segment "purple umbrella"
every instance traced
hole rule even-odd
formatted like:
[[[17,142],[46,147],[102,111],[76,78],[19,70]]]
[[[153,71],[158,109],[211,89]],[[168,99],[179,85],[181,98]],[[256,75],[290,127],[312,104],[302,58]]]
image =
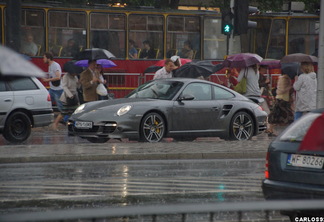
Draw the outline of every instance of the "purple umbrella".
[[[238,68],[242,68],[249,67],[249,66],[257,64],[261,62],[263,58],[260,56],[256,54],[250,53],[238,53],[240,54],[236,54],[230,55],[225,59],[223,63],[224,67]]]
[[[98,64],[102,66],[104,68],[108,68],[117,66],[113,61],[106,59],[100,59],[96,61],[97,63]],[[75,65],[82,67],[88,67],[88,61],[90,60],[80,60],[75,62]]]
[[[272,69],[280,69],[281,67],[281,65],[280,60],[270,59],[265,59],[261,61],[260,65],[264,65],[267,66]]]

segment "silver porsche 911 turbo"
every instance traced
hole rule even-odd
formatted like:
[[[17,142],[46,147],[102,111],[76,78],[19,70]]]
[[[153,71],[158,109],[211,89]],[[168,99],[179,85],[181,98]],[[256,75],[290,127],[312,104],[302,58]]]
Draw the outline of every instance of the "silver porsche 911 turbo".
[[[198,137],[218,137],[230,140],[247,140],[266,129],[266,121],[267,115],[260,106],[249,99],[234,91],[223,86],[207,81],[195,79],[183,78],[173,78],[169,79],[161,79],[148,82],[140,86],[124,98],[91,102],[80,105],[71,116],[68,123],[68,129],[69,135],[79,136],[95,143],[102,143],[107,141],[111,138],[127,138],[134,140],[149,142],[159,142],[165,137],[171,137],[177,140],[190,141]]]

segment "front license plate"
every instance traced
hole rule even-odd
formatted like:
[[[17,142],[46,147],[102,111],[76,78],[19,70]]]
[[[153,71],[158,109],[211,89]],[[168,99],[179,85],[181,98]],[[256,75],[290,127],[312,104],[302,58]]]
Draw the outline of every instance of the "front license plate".
[[[287,161],[287,165],[299,167],[303,167],[312,168],[322,169],[323,167],[324,161],[324,157],[311,156],[307,155],[291,154],[289,154],[288,157]]]
[[[92,122],[86,122],[76,121],[75,124],[76,129],[77,128],[88,129],[92,128]]]

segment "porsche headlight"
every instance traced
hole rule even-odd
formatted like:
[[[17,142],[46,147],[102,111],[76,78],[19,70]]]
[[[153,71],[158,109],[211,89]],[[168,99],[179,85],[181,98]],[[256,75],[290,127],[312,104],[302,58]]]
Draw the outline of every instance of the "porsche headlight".
[[[85,104],[83,104],[79,106],[74,112],[74,114],[77,114],[83,112],[85,107]]]
[[[120,116],[124,115],[125,114],[131,110],[132,106],[130,105],[126,105],[122,107],[117,111],[117,115]]]

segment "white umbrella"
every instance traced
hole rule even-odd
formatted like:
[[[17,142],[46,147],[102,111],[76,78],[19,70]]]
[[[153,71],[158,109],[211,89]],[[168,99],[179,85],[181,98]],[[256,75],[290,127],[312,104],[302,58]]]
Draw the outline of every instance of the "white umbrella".
[[[35,65],[29,61],[22,55],[4,46],[0,45],[0,77],[3,76],[30,76],[41,77],[45,77],[45,73],[39,68]]]

